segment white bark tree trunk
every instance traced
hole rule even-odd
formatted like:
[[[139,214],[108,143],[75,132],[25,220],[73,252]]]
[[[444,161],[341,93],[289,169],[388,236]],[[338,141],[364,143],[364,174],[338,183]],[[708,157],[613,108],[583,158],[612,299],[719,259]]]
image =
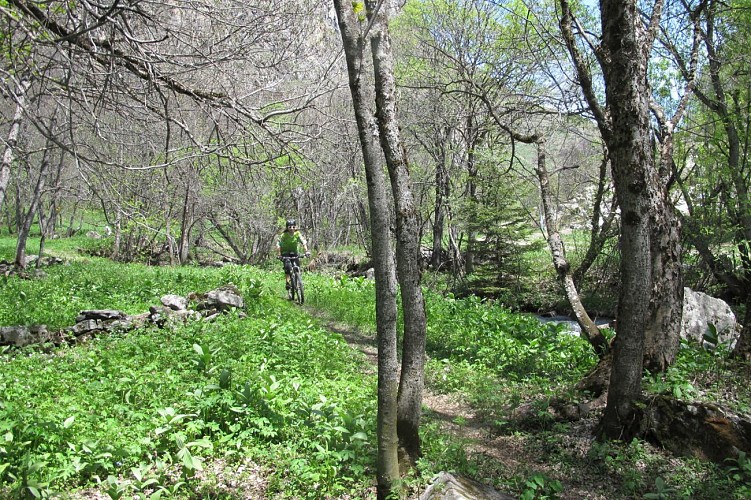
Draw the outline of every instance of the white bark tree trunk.
[[[0,166],[0,207],[2,207],[6,195],[7,187],[9,183],[12,164],[14,157],[14,150],[17,144],[24,112],[26,98],[26,94],[31,84],[30,79],[23,75],[18,85],[18,89],[15,97],[16,103],[16,108],[11,122],[11,126],[8,135],[5,148]]]

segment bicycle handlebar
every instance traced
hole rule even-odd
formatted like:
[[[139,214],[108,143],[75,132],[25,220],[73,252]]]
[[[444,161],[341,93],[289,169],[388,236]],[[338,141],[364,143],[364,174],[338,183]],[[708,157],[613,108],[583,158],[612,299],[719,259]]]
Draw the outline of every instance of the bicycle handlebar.
[[[310,257],[310,252],[307,252],[303,254],[287,255],[281,255],[276,258],[279,260],[289,260],[303,257],[307,258]]]

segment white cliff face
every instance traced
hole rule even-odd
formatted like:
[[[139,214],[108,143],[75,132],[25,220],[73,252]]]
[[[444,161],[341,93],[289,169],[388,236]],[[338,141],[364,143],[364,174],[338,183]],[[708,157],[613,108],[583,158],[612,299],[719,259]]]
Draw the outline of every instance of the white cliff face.
[[[710,323],[716,327],[720,343],[728,343],[733,347],[739,335],[736,317],[728,304],[722,300],[710,296],[704,293],[694,291],[688,288],[684,288],[683,313],[681,335],[684,338],[701,342],[707,330]]]

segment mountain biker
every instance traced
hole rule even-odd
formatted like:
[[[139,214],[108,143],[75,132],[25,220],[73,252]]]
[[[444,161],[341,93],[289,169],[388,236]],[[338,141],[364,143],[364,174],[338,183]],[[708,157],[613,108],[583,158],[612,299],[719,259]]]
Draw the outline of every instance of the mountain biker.
[[[293,262],[299,267],[300,265],[299,257],[300,253],[299,250],[301,246],[306,257],[310,255],[308,249],[306,240],[297,228],[297,223],[295,219],[288,219],[286,222],[286,229],[280,236],[277,242],[277,252],[279,260],[284,256],[294,258]],[[286,289],[290,290],[290,280],[291,266],[287,264],[284,265]]]

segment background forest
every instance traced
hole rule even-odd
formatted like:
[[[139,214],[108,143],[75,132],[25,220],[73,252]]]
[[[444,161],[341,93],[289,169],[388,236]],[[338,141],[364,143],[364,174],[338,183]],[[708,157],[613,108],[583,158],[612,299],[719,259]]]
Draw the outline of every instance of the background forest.
[[[4,152],[0,188],[4,229],[18,235],[20,253],[31,223],[38,220],[46,238],[79,232],[93,212],[99,215],[98,229],[111,235],[106,250],[115,260],[181,263],[222,259],[253,264],[267,259],[284,217],[295,217],[318,253],[349,247],[370,250],[367,195],[334,11],[327,2],[256,3],[252,8],[235,2],[79,4],[80,10],[13,1],[3,5],[3,97]],[[431,267],[451,274],[451,289],[492,295],[517,308],[545,310],[561,296],[556,288],[543,295],[537,277],[549,271],[518,257],[528,249],[544,249],[546,232],[535,145],[518,139],[535,131],[544,135],[554,228],[567,236],[567,250],[585,296],[609,296],[617,275],[617,217],[607,157],[558,27],[559,9],[555,4],[410,1],[394,11],[392,24],[399,91],[399,118],[419,213],[419,232]],[[656,142],[662,141],[661,130],[670,128],[673,153],[664,173],[681,220],[687,285],[728,299],[743,316],[749,226],[747,156],[746,7],[702,4],[666,6],[666,22],[653,49],[649,84],[654,98]],[[597,31],[595,18],[580,6],[581,29]],[[595,92],[602,92],[596,65],[589,63]],[[591,239],[598,239],[594,255],[586,254]],[[667,120],[681,110],[680,122]]]
[[[354,74],[343,43],[340,3],[321,0],[195,1],[48,2],[0,0],[2,76],[0,195],[0,231],[15,243],[4,255],[22,270],[54,240],[89,235],[85,253],[120,262],[193,269],[219,262],[267,267],[285,218],[295,218],[314,252],[310,270],[336,265],[359,275],[371,267],[382,232],[373,219],[372,192],[352,81],[379,76],[378,56],[365,51]],[[591,2],[549,1],[410,0],[403,2],[356,2],[346,5],[362,33],[382,32],[373,12],[388,14],[401,151],[414,205],[413,231],[418,239],[424,288],[457,300],[485,299],[515,312],[572,314],[586,330],[588,318],[617,317],[630,257],[621,258],[631,220],[622,220],[616,183],[621,162],[610,126],[617,110],[605,18]],[[734,353],[741,374],[751,348],[751,217],[749,159],[751,100],[749,33],[751,7],[746,0],[666,1],[632,3],[652,40],[644,57],[647,78],[640,90],[649,112],[645,136],[653,177],[645,192],[668,218],[651,222],[672,239],[653,244],[667,248],[663,265],[680,267],[679,280],[658,282],[652,304],[685,286],[726,300],[743,326]],[[401,193],[396,187],[384,194],[391,199],[387,239],[401,242]],[[593,367],[595,357],[586,358],[571,374],[574,379]],[[377,154],[380,170],[392,169],[387,148]],[[367,100],[380,105],[378,88],[365,90]],[[656,486],[641,486],[640,494],[653,493]],[[442,350],[427,339],[433,356]]]

